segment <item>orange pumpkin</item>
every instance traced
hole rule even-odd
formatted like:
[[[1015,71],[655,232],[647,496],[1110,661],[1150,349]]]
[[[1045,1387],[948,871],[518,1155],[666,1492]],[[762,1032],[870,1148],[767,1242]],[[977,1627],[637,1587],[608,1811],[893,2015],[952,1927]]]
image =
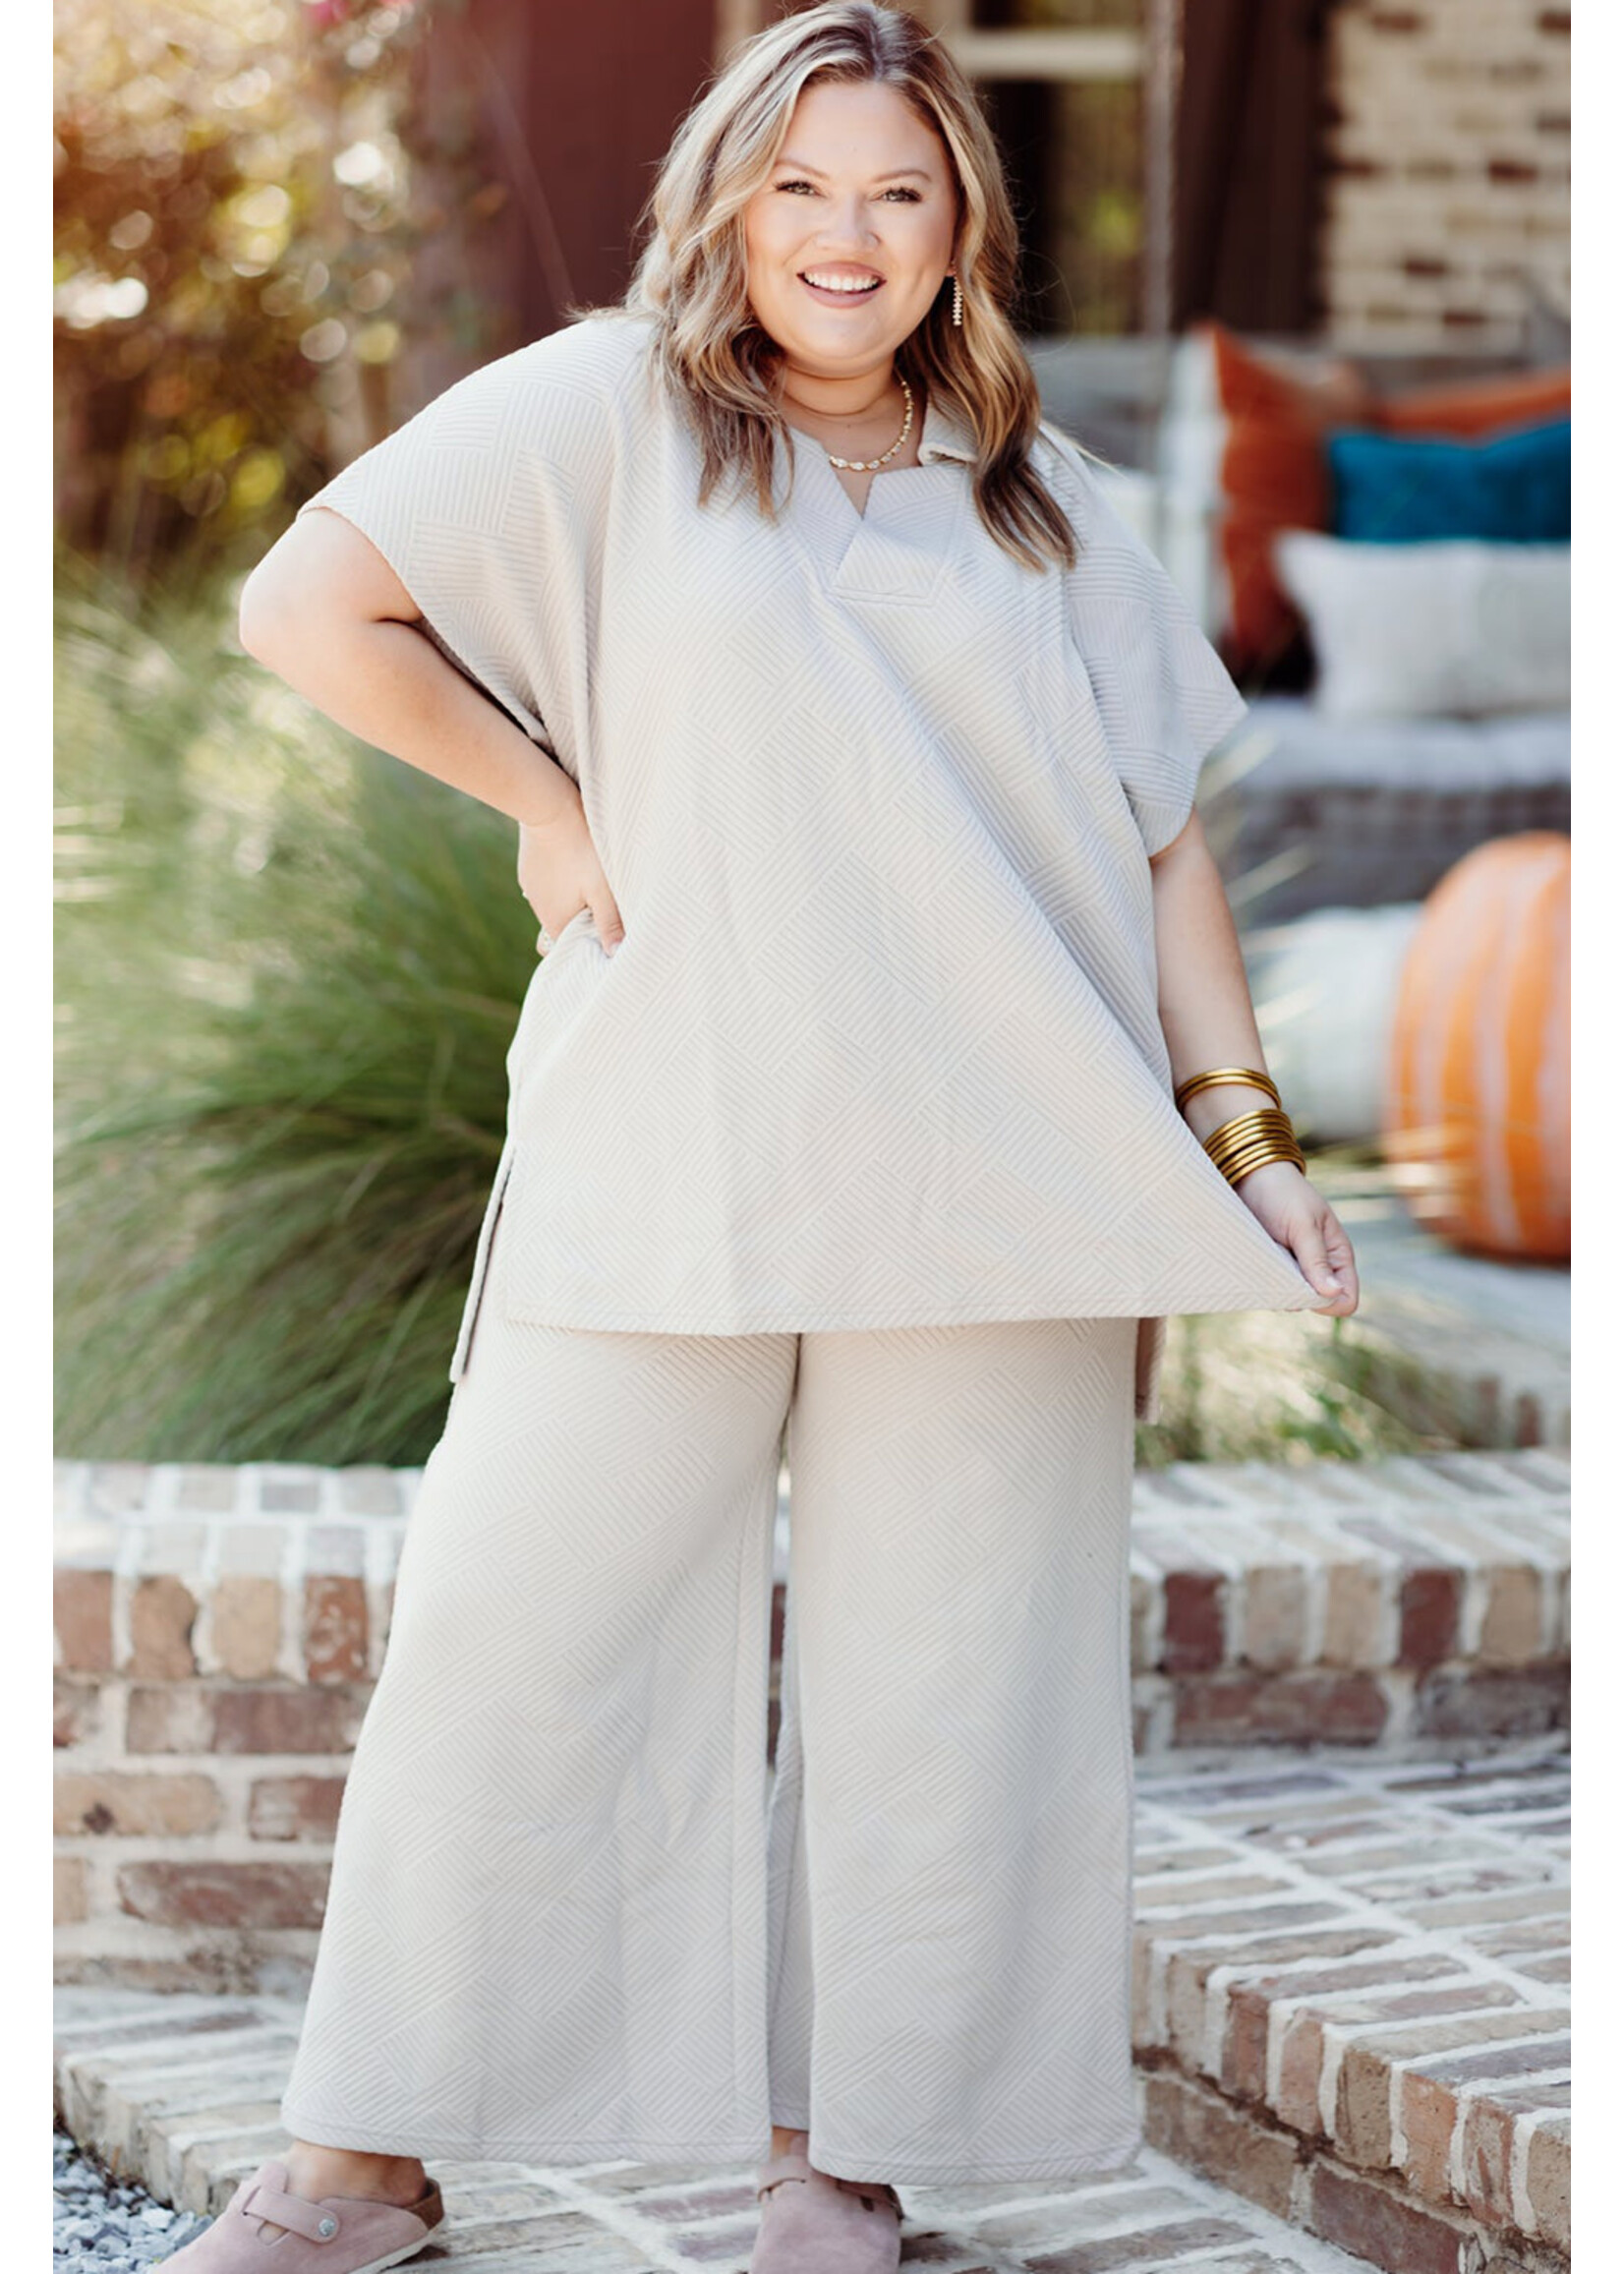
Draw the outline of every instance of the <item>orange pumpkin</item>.
[[[1380,1137],[1414,1216],[1454,1246],[1495,1254],[1556,1261],[1570,1252],[1570,945],[1571,843],[1565,834],[1535,831],[1488,841],[1455,864],[1428,896],[1401,969]]]

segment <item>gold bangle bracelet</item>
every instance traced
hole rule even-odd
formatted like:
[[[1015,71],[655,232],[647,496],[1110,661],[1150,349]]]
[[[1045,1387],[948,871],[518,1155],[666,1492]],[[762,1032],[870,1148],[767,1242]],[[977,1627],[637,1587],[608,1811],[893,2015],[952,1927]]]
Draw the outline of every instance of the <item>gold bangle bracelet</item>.
[[[1305,1174],[1304,1161],[1295,1153],[1284,1148],[1261,1147],[1256,1153],[1240,1156],[1221,1167],[1220,1172],[1228,1183],[1235,1185],[1256,1168],[1278,1161],[1287,1161]]]
[[[1207,1087],[1233,1082],[1263,1089],[1271,1096],[1277,1106],[1281,1105],[1280,1092],[1270,1077],[1260,1070],[1238,1067],[1222,1067],[1203,1072],[1188,1078],[1176,1087],[1174,1101],[1177,1109],[1181,1110],[1190,1097]]]
[[[1275,1159],[1288,1159],[1305,1174],[1305,1162],[1288,1116],[1281,1109],[1264,1107],[1237,1117],[1224,1124],[1203,1140],[1203,1148],[1232,1186],[1253,1169]]]
[[[1222,1145],[1205,1147],[1215,1164],[1224,1169],[1235,1156],[1249,1152],[1261,1144],[1288,1150],[1301,1150],[1295,1133],[1288,1129],[1265,1127],[1238,1133]]]
[[[1284,1133],[1295,1136],[1289,1116],[1278,1107],[1260,1107],[1247,1112],[1221,1124],[1201,1141],[1209,1151],[1233,1139],[1244,1139],[1263,1131]]]
[[[1263,1135],[1293,1139],[1297,1134],[1287,1118],[1282,1115],[1277,1118],[1262,1119],[1246,1116],[1224,1125],[1203,1141],[1206,1150],[1213,1151],[1228,1149],[1237,1143],[1245,1144]]]
[[[1275,1160],[1288,1160],[1295,1166],[1301,1165],[1292,1151],[1284,1146],[1261,1145],[1253,1150],[1233,1157],[1218,1166],[1220,1172],[1229,1183],[1235,1183],[1256,1167]]]
[[[1300,1153],[1294,1148],[1265,1145],[1227,1164],[1221,1172],[1233,1187],[1257,1168],[1278,1161],[1288,1161],[1301,1172],[1305,1173],[1305,1165]]]
[[[1223,1174],[1232,1175],[1238,1163],[1256,1154],[1292,1158],[1302,1163],[1301,1148],[1292,1133],[1266,1130],[1239,1139],[1212,1152],[1209,1156]]]

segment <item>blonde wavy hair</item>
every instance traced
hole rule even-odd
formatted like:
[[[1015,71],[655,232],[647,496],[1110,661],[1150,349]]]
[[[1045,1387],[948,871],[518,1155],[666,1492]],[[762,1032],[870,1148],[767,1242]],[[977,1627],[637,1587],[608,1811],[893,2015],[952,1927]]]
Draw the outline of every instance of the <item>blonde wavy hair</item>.
[[[957,186],[956,262],[962,293],[962,328],[953,326],[947,290],[896,352],[897,369],[929,397],[960,415],[976,440],[973,491],[980,518],[1000,546],[1028,566],[1073,565],[1077,549],[1073,527],[1029,461],[1041,415],[1036,381],[1010,317],[1016,290],[1017,237],[998,148],[968,81],[946,49],[914,17],[869,0],[828,0],[782,20],[749,38],[720,72],[678,128],[637,226],[651,231],[618,311],[653,319],[652,365],[673,391],[702,448],[701,505],[728,474],[774,519],[773,474],[781,448],[793,480],[788,431],[769,387],[780,349],[756,321],[747,298],[743,207],[770,178],[797,98],[809,82],[879,83],[895,87],[941,138]]]

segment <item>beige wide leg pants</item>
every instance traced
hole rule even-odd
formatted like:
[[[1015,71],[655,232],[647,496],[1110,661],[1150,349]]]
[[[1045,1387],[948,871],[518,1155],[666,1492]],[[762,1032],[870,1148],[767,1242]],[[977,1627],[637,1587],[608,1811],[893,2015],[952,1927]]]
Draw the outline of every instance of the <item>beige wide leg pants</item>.
[[[839,2176],[921,2183],[1065,2178],[1120,2164],[1137,2145],[1130,2062],[1131,1725],[1127,1627],[1134,1319],[1127,1317],[757,1335],[667,1335],[514,1324],[502,1314],[499,1240],[471,1356],[407,1530],[386,1658],[345,1787],[324,1931],[282,2119],[297,2137],[416,2156],[578,2164],[612,2159],[731,2165],[766,2156],[771,2122],[809,2129],[812,2161]],[[787,1414],[792,1534],[781,1733],[770,1794],[765,1765],[773,1538],[782,1426]]]

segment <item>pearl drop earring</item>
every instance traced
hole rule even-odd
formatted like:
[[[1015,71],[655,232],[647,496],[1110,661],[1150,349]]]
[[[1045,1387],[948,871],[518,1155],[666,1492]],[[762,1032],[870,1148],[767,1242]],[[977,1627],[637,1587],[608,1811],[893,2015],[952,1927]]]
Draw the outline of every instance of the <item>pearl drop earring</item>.
[[[952,321],[955,327],[961,327],[963,303],[958,275],[954,271],[953,280],[954,287],[952,313]]]

